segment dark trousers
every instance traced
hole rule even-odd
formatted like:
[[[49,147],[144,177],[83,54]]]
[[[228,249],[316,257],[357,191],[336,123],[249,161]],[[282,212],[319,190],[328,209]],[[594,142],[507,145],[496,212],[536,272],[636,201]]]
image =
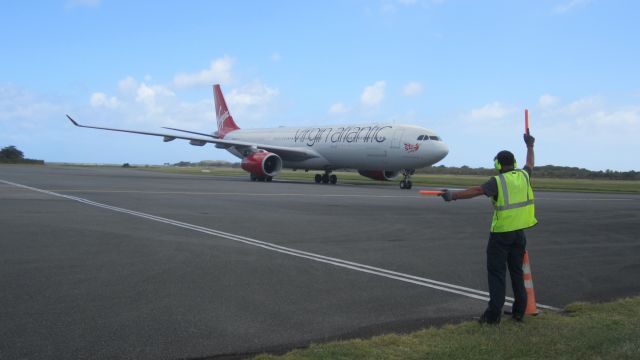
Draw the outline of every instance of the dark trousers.
[[[508,267],[515,300],[513,306],[513,316],[523,316],[526,309],[527,297],[523,276],[523,260],[526,247],[526,237],[523,230],[516,230],[516,231],[501,233],[491,233],[486,251],[487,257],[488,282],[489,286],[490,299],[487,310],[485,312],[485,317],[490,321],[499,320],[505,300],[505,282],[506,274],[505,263]]]

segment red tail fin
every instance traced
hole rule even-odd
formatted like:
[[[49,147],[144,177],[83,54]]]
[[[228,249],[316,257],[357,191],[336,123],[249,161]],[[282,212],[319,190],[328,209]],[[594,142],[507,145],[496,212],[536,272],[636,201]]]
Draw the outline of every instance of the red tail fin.
[[[240,129],[234,121],[228,110],[226,103],[224,98],[219,84],[213,85],[214,99],[214,103],[216,112],[216,116],[218,128],[218,137],[223,138],[228,133],[232,131]]]

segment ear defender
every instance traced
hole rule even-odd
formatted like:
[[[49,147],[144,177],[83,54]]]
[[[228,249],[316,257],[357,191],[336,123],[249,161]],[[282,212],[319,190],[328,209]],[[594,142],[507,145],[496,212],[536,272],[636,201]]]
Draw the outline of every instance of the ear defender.
[[[494,159],[494,167],[497,171],[501,171],[502,170],[502,166],[498,160],[496,156]],[[517,166],[517,161],[514,161],[513,168],[516,169],[518,165]]]
[[[496,156],[494,159],[494,166],[497,171],[501,171],[502,170],[502,166],[499,162]]]

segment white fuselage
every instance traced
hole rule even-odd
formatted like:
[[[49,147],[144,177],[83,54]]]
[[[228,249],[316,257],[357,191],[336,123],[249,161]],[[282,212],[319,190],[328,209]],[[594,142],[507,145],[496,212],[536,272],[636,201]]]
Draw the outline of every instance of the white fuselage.
[[[429,166],[443,159],[448,153],[448,146],[431,130],[417,126],[390,124],[364,124],[359,125],[336,125],[309,127],[284,127],[268,129],[236,130],[228,133],[223,139],[266,144],[291,148],[303,148],[315,152],[318,156],[302,161],[294,161],[283,159],[283,167],[295,169],[314,170],[352,169],[371,170],[390,170],[413,169]],[[244,157],[234,146],[228,151],[240,158]]]

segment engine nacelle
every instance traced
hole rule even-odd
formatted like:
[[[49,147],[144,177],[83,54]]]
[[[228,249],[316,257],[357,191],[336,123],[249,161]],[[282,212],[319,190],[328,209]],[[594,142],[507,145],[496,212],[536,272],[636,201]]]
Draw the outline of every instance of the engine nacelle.
[[[243,158],[241,164],[242,169],[258,177],[275,176],[282,170],[282,160],[278,155],[265,151],[257,151],[259,152],[254,152]]]
[[[375,170],[358,170],[358,173],[361,175],[375,180],[384,181],[392,180],[393,179],[399,175],[400,171],[395,171]]]

